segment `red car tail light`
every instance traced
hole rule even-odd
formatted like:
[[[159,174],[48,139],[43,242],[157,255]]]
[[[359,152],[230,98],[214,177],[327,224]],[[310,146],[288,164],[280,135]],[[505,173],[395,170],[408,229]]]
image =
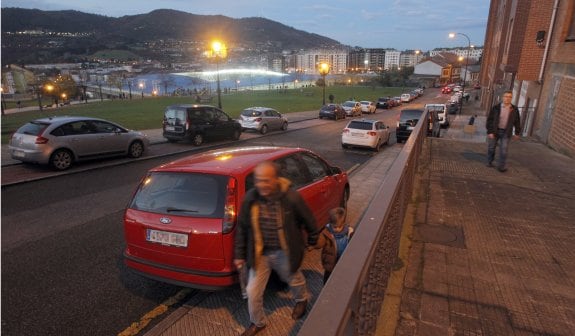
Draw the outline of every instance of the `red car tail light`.
[[[349,133],[350,132],[349,129],[346,128],[341,132],[345,133]]]
[[[374,131],[370,131],[366,133],[370,136],[375,136],[378,134]]]
[[[35,141],[35,144],[44,144],[48,143],[49,139],[42,136],[38,136]]]
[[[257,118],[256,117],[255,122],[261,122],[262,120],[262,118]]]
[[[226,234],[232,231],[237,221],[237,199],[238,201],[237,192],[237,182],[235,178],[230,177],[228,183],[227,187],[227,191],[225,199],[224,215],[222,227],[222,233]]]

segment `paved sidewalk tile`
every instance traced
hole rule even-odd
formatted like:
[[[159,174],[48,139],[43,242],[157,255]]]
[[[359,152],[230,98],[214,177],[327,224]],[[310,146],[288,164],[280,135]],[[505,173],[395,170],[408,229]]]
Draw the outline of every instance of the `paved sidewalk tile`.
[[[427,190],[421,203],[425,208],[414,228],[413,244],[410,251],[396,335],[575,335],[575,237],[573,233],[575,218],[575,161],[529,139],[510,144],[509,169],[505,174],[484,166],[486,146],[484,142],[460,139],[461,133],[451,132],[452,137],[429,140],[430,159],[428,171],[422,185]]]

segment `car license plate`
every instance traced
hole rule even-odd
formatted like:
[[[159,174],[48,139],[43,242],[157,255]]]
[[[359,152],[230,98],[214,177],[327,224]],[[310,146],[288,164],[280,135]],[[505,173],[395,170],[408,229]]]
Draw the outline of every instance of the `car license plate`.
[[[24,157],[25,155],[26,154],[22,151],[16,150],[14,150],[12,154],[15,157]]]
[[[363,133],[353,132],[350,134],[354,137],[363,137]]]
[[[174,131],[175,129],[175,127],[171,126],[166,126],[165,129],[167,131]]]
[[[184,234],[156,230],[150,229],[146,229],[146,240],[152,242],[160,243],[166,245],[176,246],[181,247],[187,247],[188,243],[188,235]]]

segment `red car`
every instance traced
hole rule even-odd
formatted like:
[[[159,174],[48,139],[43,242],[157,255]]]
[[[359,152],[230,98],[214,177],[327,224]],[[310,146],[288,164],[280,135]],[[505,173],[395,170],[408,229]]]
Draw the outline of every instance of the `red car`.
[[[452,88],[447,86],[446,86],[442,88],[441,93],[444,94],[448,94],[452,92]]]
[[[237,282],[237,273],[233,264],[234,250],[233,245],[238,213],[245,192],[254,186],[253,170],[258,163],[267,160],[277,162],[281,168],[281,175],[291,180],[314,213],[319,226],[328,222],[328,211],[335,207],[346,206],[350,190],[347,173],[333,166],[311,151],[300,148],[266,147],[240,147],[230,149],[214,150],[194,155],[153,168],[143,178],[124,214],[124,224],[126,247],[124,253],[126,265],[137,272],[153,279],[182,286],[209,289],[216,289],[232,285]]]

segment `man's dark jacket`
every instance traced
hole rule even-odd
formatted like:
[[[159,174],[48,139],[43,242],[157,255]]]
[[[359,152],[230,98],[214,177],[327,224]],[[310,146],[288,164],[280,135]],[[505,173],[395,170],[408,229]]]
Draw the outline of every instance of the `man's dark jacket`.
[[[520,135],[521,131],[521,124],[520,115],[518,109],[515,105],[511,105],[511,109],[506,127],[505,126],[507,138],[513,136],[513,127],[515,130],[515,135]],[[491,110],[487,118],[486,123],[487,134],[498,134],[498,129],[499,119],[501,111],[501,104],[496,104]]]
[[[286,252],[288,256],[290,264],[290,269],[292,273],[296,272],[300,267],[302,263],[306,247],[302,231],[302,228],[306,230],[308,234],[308,243],[315,246],[319,233],[314,216],[301,196],[297,191],[290,188],[290,182],[286,179],[280,178],[281,193],[279,197],[283,230],[280,236],[280,243],[283,242],[282,247]],[[254,267],[256,258],[260,256],[263,249],[263,242],[260,235],[258,240],[259,224],[257,221],[258,201],[261,197],[254,187],[246,193],[239,213],[238,224],[235,240],[235,259],[241,259],[246,260],[247,266],[250,268]]]

